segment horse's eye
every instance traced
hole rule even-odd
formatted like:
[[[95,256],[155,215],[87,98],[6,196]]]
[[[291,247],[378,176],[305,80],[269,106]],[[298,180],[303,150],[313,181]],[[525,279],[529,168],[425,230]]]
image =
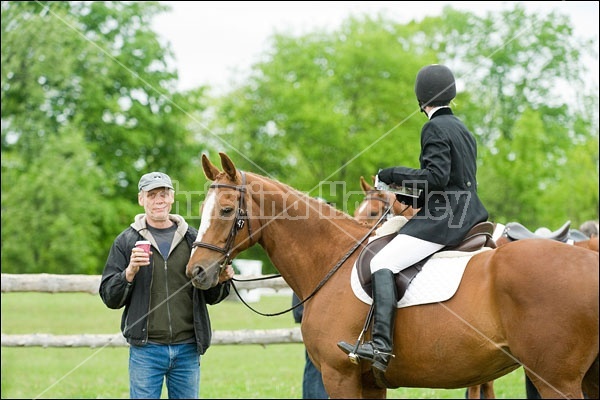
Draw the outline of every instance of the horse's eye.
[[[373,217],[377,217],[379,214],[379,212],[375,210],[374,210],[370,212],[370,216]]]
[[[223,207],[220,212],[221,216],[230,216],[234,209],[233,207]]]

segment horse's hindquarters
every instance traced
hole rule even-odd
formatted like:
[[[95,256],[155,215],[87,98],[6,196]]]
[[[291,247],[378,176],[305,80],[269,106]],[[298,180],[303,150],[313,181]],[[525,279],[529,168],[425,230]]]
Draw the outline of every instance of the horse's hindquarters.
[[[495,274],[497,303],[501,311],[501,321],[511,353],[521,361],[526,369],[530,369],[530,375],[543,396],[550,397],[564,396],[578,397],[583,376],[598,356],[599,316],[598,253],[554,241],[529,239],[508,244],[498,249],[491,261]]]
[[[494,298],[493,277],[489,268],[485,264],[493,252],[484,252],[472,260],[466,269],[457,293],[448,301],[404,308],[399,310],[396,322],[395,346],[396,356],[390,364],[394,370],[393,382],[399,386],[454,388],[466,387],[496,379],[519,367],[518,362],[510,357],[504,333],[499,327],[499,310]]]
[[[396,322],[395,349],[396,358],[391,361],[387,377],[393,384],[400,386],[459,388],[497,379],[522,365],[538,376],[537,382],[545,382],[546,388],[539,391],[548,398],[566,395],[577,397],[583,376],[598,355],[598,253],[557,242],[533,239],[509,244],[495,250],[478,254],[471,259],[456,294],[446,302],[405,308],[398,311]]]

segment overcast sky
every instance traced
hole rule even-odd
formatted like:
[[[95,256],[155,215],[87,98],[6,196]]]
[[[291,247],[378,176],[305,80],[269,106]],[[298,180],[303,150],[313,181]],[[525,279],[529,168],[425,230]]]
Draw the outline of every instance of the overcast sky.
[[[170,43],[175,54],[180,79],[179,89],[185,90],[209,83],[218,90],[227,90],[229,80],[241,81],[249,68],[267,48],[267,38],[276,32],[299,35],[317,29],[336,30],[344,19],[352,15],[375,15],[381,12],[396,21],[402,23],[441,13],[443,6],[450,4],[454,9],[471,11],[483,16],[488,11],[498,11],[512,8],[512,3],[487,1],[452,2],[444,1],[429,2],[381,1],[306,1],[248,1],[244,2],[232,1],[163,1],[173,9],[155,18],[153,28]],[[599,12],[598,2],[566,2],[562,1],[546,2],[522,2],[530,11],[546,13],[553,10],[571,16],[577,36],[596,39],[596,52],[598,52]],[[592,61],[595,76],[598,76],[598,58]]]

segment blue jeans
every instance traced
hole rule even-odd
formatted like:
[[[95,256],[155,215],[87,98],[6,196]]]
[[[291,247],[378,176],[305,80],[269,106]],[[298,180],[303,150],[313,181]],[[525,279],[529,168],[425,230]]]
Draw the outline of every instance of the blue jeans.
[[[303,383],[303,399],[327,399],[328,395],[325,389],[323,384],[321,372],[316,368],[309,357],[307,352],[305,350],[305,355],[306,361],[304,370]]]
[[[198,398],[199,394],[200,374],[200,356],[197,349],[196,344],[182,344],[172,345],[148,344],[144,346],[130,346],[129,360],[130,394],[131,399],[144,398],[160,398],[165,377],[169,399],[192,398]]]

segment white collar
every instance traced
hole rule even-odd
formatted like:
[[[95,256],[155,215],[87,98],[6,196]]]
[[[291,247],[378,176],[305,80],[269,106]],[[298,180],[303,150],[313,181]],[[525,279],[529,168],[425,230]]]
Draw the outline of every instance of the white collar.
[[[443,108],[451,108],[448,106],[439,106],[430,110],[429,113],[427,113],[429,119],[431,119],[432,115],[440,109]]]

